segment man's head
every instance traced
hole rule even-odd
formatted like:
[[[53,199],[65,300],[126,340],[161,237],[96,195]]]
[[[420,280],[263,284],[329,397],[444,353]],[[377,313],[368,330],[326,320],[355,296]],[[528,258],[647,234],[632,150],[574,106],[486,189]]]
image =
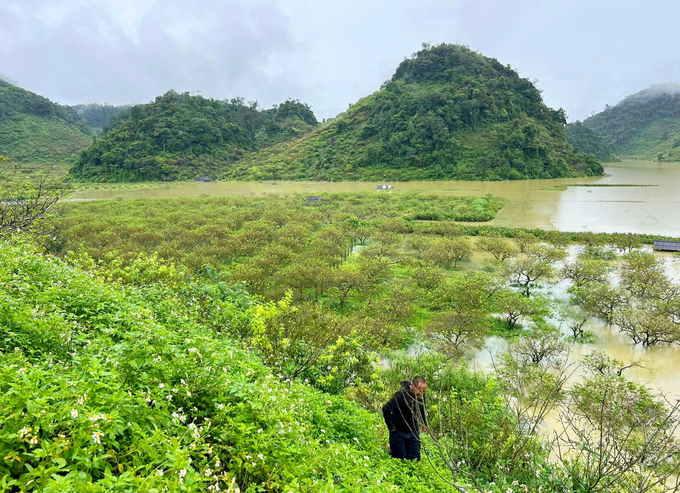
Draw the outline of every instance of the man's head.
[[[417,376],[412,379],[411,383],[410,390],[413,395],[417,397],[423,397],[425,394],[427,385],[425,380],[422,376]]]

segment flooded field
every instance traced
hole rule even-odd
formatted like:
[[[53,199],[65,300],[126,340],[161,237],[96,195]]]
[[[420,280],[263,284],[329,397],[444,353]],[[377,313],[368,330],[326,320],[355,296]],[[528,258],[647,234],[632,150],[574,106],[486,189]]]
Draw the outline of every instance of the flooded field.
[[[609,325],[599,318],[590,318],[583,329],[593,333],[598,340],[593,343],[576,343],[571,345],[569,360],[575,363],[579,362],[586,355],[595,350],[603,351],[612,358],[628,363],[639,360],[640,366],[625,370],[625,376],[630,379],[648,385],[657,391],[680,397],[680,379],[677,372],[680,367],[680,350],[676,347],[653,347],[645,349],[638,345],[634,345],[626,335],[621,333],[615,325]],[[485,348],[477,353],[473,364],[479,369],[485,370],[491,368],[493,359],[506,349],[508,342],[500,337],[493,337],[488,340]],[[536,294],[555,300],[558,312],[567,308],[569,304],[569,295],[568,290],[572,282],[563,280],[555,284],[547,285],[535,290]],[[680,283],[680,258],[668,253],[655,252],[656,256],[662,260],[667,275],[676,285]],[[553,317],[550,322],[560,327],[565,336],[570,335],[566,321]],[[567,262],[574,259],[580,247],[571,246]],[[584,369],[578,368],[572,377],[572,380],[580,379]],[[652,248],[646,247],[642,249],[651,253]]]
[[[676,211],[680,201],[680,163],[660,163],[636,161],[606,164],[605,177],[494,182],[393,182],[394,190],[423,190],[442,194],[463,195],[483,195],[490,193],[506,199],[508,204],[491,223],[499,226],[553,229],[568,231],[625,232],[680,236],[680,225]],[[184,182],[180,183],[154,184],[153,188],[143,187],[132,189],[119,188],[78,191],[73,200],[123,199],[149,197],[244,196],[250,195],[300,193],[316,194],[326,192],[375,191],[377,183],[361,182],[341,183],[315,182],[213,182],[209,183]]]

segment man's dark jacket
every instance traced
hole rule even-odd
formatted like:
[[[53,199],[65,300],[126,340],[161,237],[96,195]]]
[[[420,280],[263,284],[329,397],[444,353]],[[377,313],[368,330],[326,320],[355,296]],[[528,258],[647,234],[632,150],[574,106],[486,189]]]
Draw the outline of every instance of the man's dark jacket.
[[[425,411],[425,397],[418,398],[410,391],[411,382],[404,380],[401,384],[401,389],[395,393],[391,400],[384,405],[382,409],[385,422],[390,432],[395,430],[407,433],[412,433],[418,437],[421,424],[427,426]]]

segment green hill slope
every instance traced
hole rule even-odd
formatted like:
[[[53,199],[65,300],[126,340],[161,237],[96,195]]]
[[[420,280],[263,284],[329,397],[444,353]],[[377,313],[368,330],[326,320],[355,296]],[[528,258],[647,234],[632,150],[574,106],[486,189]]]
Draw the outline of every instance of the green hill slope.
[[[540,93],[531,82],[497,61],[457,45],[441,45],[434,47],[426,46],[412,58],[402,61],[393,76],[379,91],[359,101],[335,120],[299,140],[245,156],[238,164],[225,170],[223,177],[241,179],[352,180],[477,179],[488,180],[561,177],[602,173],[601,165],[593,158],[576,152],[567,142],[564,129],[565,121],[564,111],[551,109],[543,103]]]
[[[680,84],[667,83],[653,86],[626,98],[616,105],[585,120],[584,125],[598,133],[617,155],[621,157],[641,159],[652,159],[662,161],[680,161]]]
[[[266,110],[259,110],[256,104],[246,105],[240,97],[225,102],[170,91],[151,103],[132,107],[111,117],[102,137],[83,153],[71,172],[75,178],[99,181],[126,181],[191,179],[204,175],[215,175],[217,170],[236,160],[246,152],[301,136],[315,127],[318,122],[308,105],[290,99],[279,106]]]
[[[595,156],[599,160],[605,162],[611,162],[619,160],[613,153],[609,145],[605,143],[603,138],[598,133],[586,126],[582,122],[578,121],[577,122],[568,124],[565,128],[568,142],[578,151]]]
[[[8,155],[13,160],[25,163],[63,162],[74,160],[77,152],[90,145],[92,140],[88,126],[72,109],[56,104],[45,98],[0,80],[0,150]]]

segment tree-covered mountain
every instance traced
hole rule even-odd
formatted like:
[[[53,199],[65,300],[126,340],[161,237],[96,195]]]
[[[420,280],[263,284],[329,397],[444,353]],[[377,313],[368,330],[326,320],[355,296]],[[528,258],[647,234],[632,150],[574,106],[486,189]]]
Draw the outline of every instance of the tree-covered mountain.
[[[627,97],[615,106],[609,106],[603,111],[584,120],[584,125],[598,133],[617,156],[640,159],[652,159],[662,161],[680,161],[680,84],[665,83],[656,85]]]
[[[566,126],[566,133],[568,142],[578,151],[595,156],[599,160],[605,162],[611,162],[619,160],[612,152],[611,148],[605,143],[603,138],[593,130],[583,124],[583,122],[577,121]]]
[[[0,150],[9,156],[12,160],[25,163],[50,162],[61,162],[73,160],[78,152],[91,144],[90,130],[85,121],[71,108],[54,103],[46,98],[20,88],[0,79]]]
[[[265,146],[290,140],[305,134],[317,126],[318,122],[309,106],[296,100],[289,100],[270,109],[260,111],[256,103],[245,104],[242,98],[223,101],[169,91],[151,103],[134,106],[112,116],[104,129],[104,133],[92,146],[85,150],[71,172],[75,178],[99,181],[127,181],[192,179],[205,174],[214,176],[217,171],[239,159],[244,153],[255,151]]]
[[[70,106],[87,124],[97,136],[101,135],[102,130],[113,116],[129,108],[129,105],[118,106],[114,106],[107,103],[104,104],[95,103],[83,104]]]
[[[238,164],[224,169],[223,177],[239,179],[350,180],[478,179],[489,180],[560,177],[602,174],[602,167],[595,158],[575,151],[566,141],[564,110],[552,110],[544,104],[539,90],[527,79],[522,78],[511,68],[462,46],[443,44],[438,46],[424,45],[423,49],[400,64],[392,78],[377,92],[360,100],[331,122],[298,140],[246,155]]]

